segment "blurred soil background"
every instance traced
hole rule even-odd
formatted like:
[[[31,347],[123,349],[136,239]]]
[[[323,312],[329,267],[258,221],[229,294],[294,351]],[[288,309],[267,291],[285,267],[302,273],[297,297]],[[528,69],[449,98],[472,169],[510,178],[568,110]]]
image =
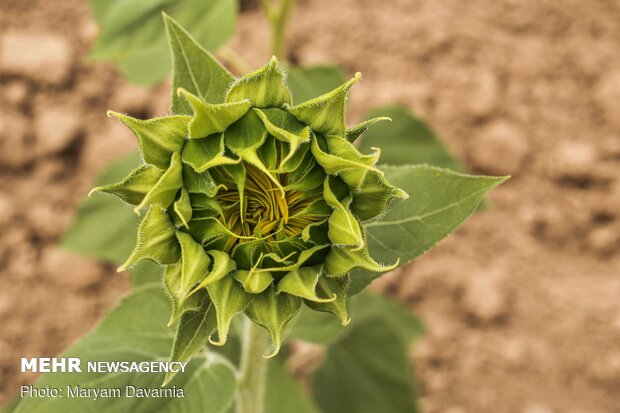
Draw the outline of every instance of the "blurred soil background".
[[[495,0],[430,2],[414,0],[299,0],[290,29],[290,60],[300,64],[339,63],[350,73],[360,70],[366,77],[351,96],[351,124],[373,106],[398,103],[408,106],[431,122],[447,144],[474,173],[511,174],[513,178],[490,195],[491,208],[477,214],[450,238],[404,270],[388,275],[374,286],[404,301],[427,325],[427,335],[413,347],[411,354],[424,413],[620,413],[620,2],[609,0]],[[168,111],[168,84],[147,91],[125,83],[111,65],[87,62],[86,55],[98,32],[84,0],[0,0],[0,404],[16,396],[19,385],[32,382],[36,377],[18,373],[20,356],[54,356],[88,331],[129,286],[128,280],[109,267],[63,251],[55,246],[103,165],[136,147],[133,136],[119,123],[104,116],[107,108],[145,118]],[[268,56],[268,32],[262,12],[247,1],[232,46],[257,68]]]

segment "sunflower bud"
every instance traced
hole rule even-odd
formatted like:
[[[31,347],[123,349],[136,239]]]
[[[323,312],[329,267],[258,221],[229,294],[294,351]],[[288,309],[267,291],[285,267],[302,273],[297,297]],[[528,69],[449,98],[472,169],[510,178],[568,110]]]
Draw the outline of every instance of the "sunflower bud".
[[[358,268],[379,272],[396,268],[398,262],[385,265],[375,262],[369,255],[363,223],[381,216],[395,199],[408,197],[406,193],[387,182],[377,164],[380,152],[377,148],[370,154],[361,154],[352,143],[376,119],[347,130],[344,117],[347,93],[362,78],[359,73],[340,87],[322,96],[294,105],[285,74],[275,57],[266,66],[233,82],[222,103],[210,103],[182,88],[177,91],[193,109],[193,116],[176,115],[140,120],[114,112],[108,113],[126,124],[137,137],[144,162],[121,182],[93,190],[114,194],[135,207],[136,214],[144,213],[135,250],[119,270],[123,270],[146,258],[164,266],[164,282],[173,306],[171,323],[176,322],[184,313],[208,306],[213,309],[216,329],[210,340],[214,345],[225,343],[232,318],[241,311],[268,331],[274,344],[274,355],[279,350],[283,328],[304,304],[317,311],[334,313],[345,325],[349,321],[345,300],[351,271]]]

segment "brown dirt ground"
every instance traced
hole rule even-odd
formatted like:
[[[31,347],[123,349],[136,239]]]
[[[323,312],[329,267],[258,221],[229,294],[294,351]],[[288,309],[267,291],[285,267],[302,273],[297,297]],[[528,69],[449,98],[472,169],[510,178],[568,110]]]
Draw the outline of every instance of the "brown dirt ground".
[[[375,286],[402,299],[425,321],[429,332],[411,351],[420,386],[421,402],[425,412],[620,413],[620,77],[620,4],[616,1],[491,0],[426,2],[415,0],[300,0],[290,29],[291,59],[302,64],[333,62],[366,76],[351,98],[351,122],[359,119],[372,105],[403,103],[428,119],[458,156],[476,173],[513,174],[513,179],[490,195],[492,207],[474,217],[459,231],[405,270],[387,276]],[[83,1],[0,0],[0,48],[14,47],[22,39],[36,53],[55,49],[47,68],[23,73],[0,61],[0,353],[0,404],[15,396],[18,385],[35,379],[17,373],[19,357],[56,354],[88,330],[128,287],[128,282],[108,267],[59,251],[54,245],[68,225],[76,206],[105,162],[135,147],[132,136],[104,116],[107,107],[145,117],[166,112],[166,85],[147,91],[126,85],[110,65],[86,63],[85,55],[97,32]],[[258,9],[243,14],[233,45],[255,67],[267,56],[268,36],[264,21]]]

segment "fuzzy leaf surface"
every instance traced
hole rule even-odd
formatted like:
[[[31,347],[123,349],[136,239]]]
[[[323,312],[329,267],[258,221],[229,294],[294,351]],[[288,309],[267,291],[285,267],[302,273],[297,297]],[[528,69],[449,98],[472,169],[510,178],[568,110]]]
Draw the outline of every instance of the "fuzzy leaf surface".
[[[104,387],[125,389],[128,385],[158,390],[163,382],[165,373],[109,373],[87,372],[85,363],[89,361],[134,361],[138,362],[165,361],[168,357],[174,336],[171,329],[166,327],[169,310],[168,301],[159,284],[146,284],[136,289],[105,317],[103,321],[90,333],[59,357],[79,357],[82,361],[83,373],[44,373],[38,381],[36,387],[61,387],[79,385],[83,388],[100,388]],[[48,413],[98,412],[105,413],[138,413],[194,411],[213,413],[224,411],[233,402],[236,383],[235,374],[228,363],[216,358],[206,359],[202,355],[189,363],[185,373],[179,373],[170,384],[185,389],[185,398],[100,398],[96,400],[89,398],[24,398],[14,412],[19,413],[43,412]]]
[[[367,235],[370,254],[377,262],[392,263],[398,259],[404,264],[425,252],[460,226],[476,209],[488,192],[506,180],[506,177],[473,176],[425,165],[404,165],[402,166],[381,166],[388,180],[394,185],[402,189],[410,195],[409,199],[404,200],[394,207],[381,219],[366,225]],[[354,294],[360,291],[374,279],[381,275],[367,271],[354,271],[351,276],[351,288],[348,294]]]
[[[188,101],[177,93],[178,88],[182,88],[209,103],[223,103],[226,90],[234,79],[232,75],[182,27],[171,16],[164,16],[164,20],[173,60],[173,80],[172,109],[173,113],[192,115],[193,111]],[[207,25],[200,14],[196,13],[195,17],[199,17],[198,21],[200,25]],[[218,0],[219,4],[232,3],[232,0]],[[199,1],[206,4],[211,2]]]
[[[408,339],[420,334],[419,323],[406,310],[392,303],[384,303],[387,299],[368,294],[356,298],[353,308],[354,312],[352,324],[339,339],[328,348],[325,361],[315,374],[313,380],[313,389],[316,402],[324,413],[354,412],[359,413],[389,412],[394,413],[410,413],[419,411],[414,403],[413,380],[410,372],[408,352]],[[386,307],[393,311],[385,312]]]
[[[91,9],[101,31],[91,53],[91,58],[98,60],[112,60],[129,81],[145,86],[151,85],[163,79],[170,69],[170,60],[161,12],[166,12],[181,23],[196,39],[198,43],[208,50],[215,50],[224,44],[232,35],[236,23],[237,1],[231,0],[90,0]]]

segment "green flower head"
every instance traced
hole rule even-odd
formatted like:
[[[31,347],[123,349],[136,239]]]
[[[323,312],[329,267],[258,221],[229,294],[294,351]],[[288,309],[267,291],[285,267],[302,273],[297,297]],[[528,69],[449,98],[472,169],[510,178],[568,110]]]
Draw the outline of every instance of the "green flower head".
[[[135,249],[119,270],[123,270],[146,258],[164,266],[164,282],[173,306],[170,323],[174,323],[186,313],[209,307],[214,319],[210,341],[214,344],[225,344],[232,318],[240,311],[268,331],[273,341],[275,354],[279,349],[284,326],[304,304],[314,310],[333,313],[345,325],[349,320],[346,308],[347,287],[351,271],[358,268],[379,272],[393,269],[399,262],[385,266],[374,261],[369,255],[363,223],[383,215],[395,199],[408,197],[406,193],[390,184],[376,166],[380,153],[361,154],[352,143],[376,119],[347,130],[345,126],[345,105],[348,92],[361,78],[360,73],[330,93],[295,105],[284,72],[273,57],[267,65],[237,80],[221,67],[231,83],[219,102],[210,102],[182,88],[178,88],[176,99],[182,98],[192,108],[193,116],[176,115],[140,120],[114,112],[108,112],[126,124],[137,136],[144,162],[120,183],[93,189],[113,194],[135,207],[135,211],[143,216]]]

